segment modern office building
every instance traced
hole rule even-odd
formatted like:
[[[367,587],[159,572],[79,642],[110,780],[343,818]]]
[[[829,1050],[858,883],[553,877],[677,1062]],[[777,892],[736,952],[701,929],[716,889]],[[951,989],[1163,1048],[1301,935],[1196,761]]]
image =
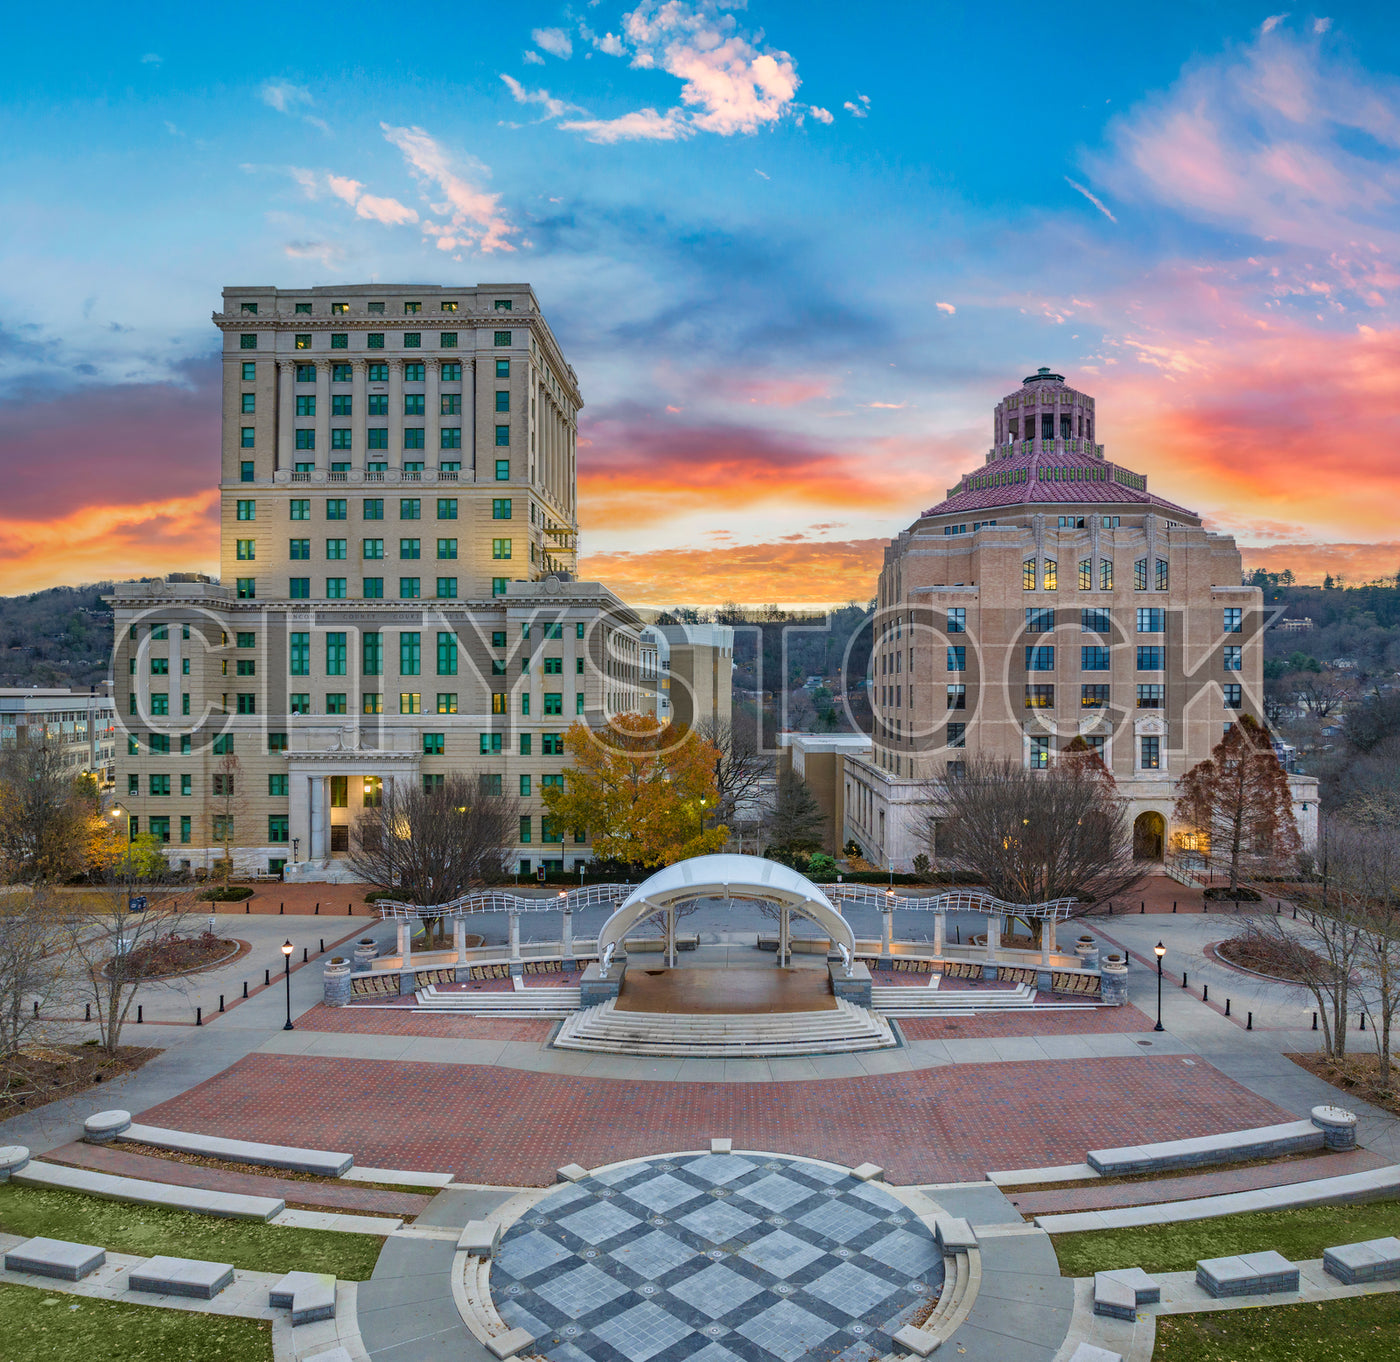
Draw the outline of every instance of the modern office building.
[[[133,828],[171,842],[171,859],[203,867],[231,848],[240,869],[286,872],[297,878],[343,878],[353,820],[391,781],[440,782],[448,771],[466,771],[522,805],[516,856],[520,869],[569,868],[589,855],[586,837],[550,825],[540,794],[563,776],[563,734],[576,719],[601,727],[610,715],[643,708],[641,619],[602,585],[574,580],[577,546],[576,420],[583,398],[527,284],[466,287],[362,285],[295,290],[228,288],[214,321],[223,334],[222,582],[180,578],[122,588],[112,599],[117,621],[118,792]]]
[[[0,750],[36,743],[49,743],[63,752],[64,762],[76,774],[92,774],[102,787],[111,785],[115,774],[114,758],[116,737],[113,701],[109,694],[57,688],[19,687],[0,689]]]
[[[655,670],[646,678],[655,698],[654,711],[659,717],[680,727],[729,725],[732,717],[733,628],[723,624],[647,625],[642,632],[644,645],[655,653]]]
[[[1208,530],[1200,516],[1151,492],[1147,476],[1106,459],[1093,399],[1042,367],[994,409],[994,444],[984,460],[887,547],[879,583],[870,692],[874,717],[872,754],[845,759],[845,832],[873,862],[905,869],[929,844],[926,827],[941,782],[959,777],[970,754],[984,753],[1043,769],[1077,736],[1098,750],[1128,803],[1137,855],[1157,860],[1195,835],[1172,822],[1176,780],[1205,757],[1240,713],[1262,717],[1263,634],[1267,621],[1259,588],[1241,585],[1241,555],[1232,537]],[[1317,781],[1293,774],[1294,809],[1305,844],[1316,837]]]

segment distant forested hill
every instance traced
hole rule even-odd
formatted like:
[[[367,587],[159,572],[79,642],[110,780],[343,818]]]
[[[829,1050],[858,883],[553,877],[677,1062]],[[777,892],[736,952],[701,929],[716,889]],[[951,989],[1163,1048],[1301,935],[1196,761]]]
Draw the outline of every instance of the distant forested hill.
[[[114,584],[109,582],[77,587],[59,587],[20,596],[0,597],[0,685],[90,688],[108,678],[112,642],[112,613],[101,597],[111,592]]]

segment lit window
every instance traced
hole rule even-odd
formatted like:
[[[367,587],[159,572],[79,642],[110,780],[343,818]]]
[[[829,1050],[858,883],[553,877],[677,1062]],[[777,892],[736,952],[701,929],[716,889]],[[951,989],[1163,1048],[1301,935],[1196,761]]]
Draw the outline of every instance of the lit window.
[[[1025,685],[1025,709],[1054,709],[1054,685],[1038,683]]]
[[[1160,738],[1156,736],[1141,736],[1140,741],[1140,770],[1155,770],[1160,769]]]
[[[1035,558],[1029,558],[1023,561],[1023,590],[1032,591],[1036,589],[1037,579],[1037,567]]]
[[[1087,709],[1096,709],[1107,708],[1109,701],[1110,689],[1108,685],[1102,684],[1086,684],[1081,686],[1081,707]]]
[[[1028,764],[1031,769],[1047,769],[1049,765],[1050,749],[1050,739],[1046,736],[1033,736],[1029,739],[1028,758]]]
[[[1044,591],[1057,591],[1057,561],[1052,559],[1045,559],[1043,565],[1042,582]]]

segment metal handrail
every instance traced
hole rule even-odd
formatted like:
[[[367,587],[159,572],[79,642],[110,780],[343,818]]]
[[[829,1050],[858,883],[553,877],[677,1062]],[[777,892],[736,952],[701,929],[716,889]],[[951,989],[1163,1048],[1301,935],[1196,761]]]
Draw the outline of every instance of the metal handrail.
[[[1076,898],[1063,898],[1036,904],[1017,904],[1006,902],[984,891],[970,890],[953,891],[932,897],[913,898],[895,895],[891,889],[882,891],[870,886],[837,884],[822,887],[828,898],[854,901],[886,911],[921,911],[939,913],[970,911],[1024,918],[1067,919],[1079,902]]]
[[[595,884],[559,893],[551,897],[527,897],[500,890],[475,890],[443,904],[427,906],[391,900],[380,901],[375,906],[383,920],[441,916],[459,917],[488,912],[505,912],[509,913],[570,911],[589,906],[621,903],[635,887],[628,884]]]

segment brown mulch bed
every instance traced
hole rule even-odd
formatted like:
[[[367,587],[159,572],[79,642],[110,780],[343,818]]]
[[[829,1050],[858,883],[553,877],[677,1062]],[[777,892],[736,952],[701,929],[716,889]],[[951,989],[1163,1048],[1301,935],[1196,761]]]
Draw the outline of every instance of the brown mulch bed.
[[[1247,936],[1226,939],[1214,947],[1217,956],[1227,963],[1273,978],[1295,983],[1304,983],[1309,976],[1316,978],[1327,969],[1327,963],[1318,955],[1297,944],[1287,949],[1269,941]]]
[[[249,945],[238,940],[215,937],[206,932],[194,937],[172,937],[138,947],[127,957],[137,978],[155,980],[199,972],[229,963],[250,949]],[[106,969],[110,972],[110,960]]]
[[[29,1047],[4,1066],[0,1090],[0,1119],[5,1119],[71,1096],[96,1084],[113,1080],[134,1071],[161,1052],[158,1048],[121,1046],[115,1056],[108,1055],[95,1045],[46,1045]]]
[[[1360,1099],[1400,1116],[1400,1063],[1393,1057],[1389,1083],[1384,1085],[1380,1079],[1378,1054],[1371,1053],[1349,1054],[1339,1061],[1320,1053],[1290,1054],[1285,1057],[1313,1074]]]

